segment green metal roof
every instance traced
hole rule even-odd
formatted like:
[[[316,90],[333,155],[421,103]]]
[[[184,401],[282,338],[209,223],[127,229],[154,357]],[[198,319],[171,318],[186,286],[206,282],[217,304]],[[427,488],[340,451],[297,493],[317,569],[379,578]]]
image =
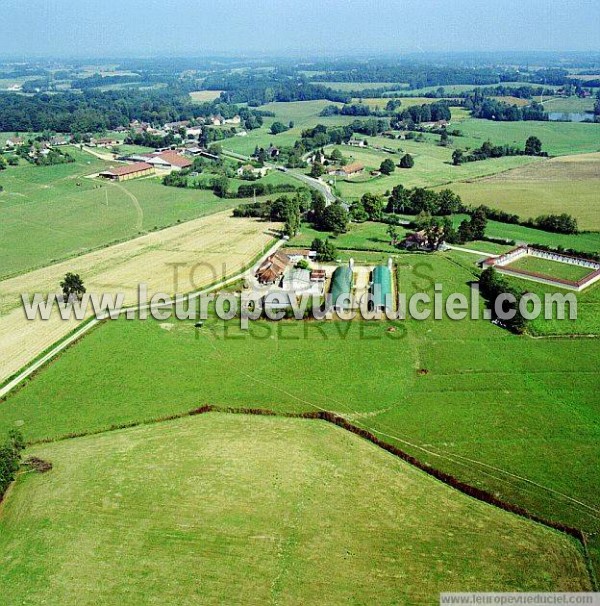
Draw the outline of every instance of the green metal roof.
[[[332,276],[331,292],[332,302],[335,308],[337,300],[342,296],[350,294],[352,288],[353,276],[353,272],[349,266],[338,266]],[[348,303],[343,305],[344,308],[348,307]]]
[[[391,283],[391,273],[389,267],[384,265],[379,265],[374,268],[372,274],[372,281],[371,292],[373,299],[373,304],[376,309],[386,309],[391,303],[392,286]]]

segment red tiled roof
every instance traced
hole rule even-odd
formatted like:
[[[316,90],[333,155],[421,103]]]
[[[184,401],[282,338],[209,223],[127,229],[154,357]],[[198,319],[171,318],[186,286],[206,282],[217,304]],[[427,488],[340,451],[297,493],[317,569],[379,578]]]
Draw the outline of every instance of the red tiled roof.
[[[144,162],[140,162],[132,164],[109,169],[101,172],[100,175],[106,175],[123,176],[143,171],[154,168],[151,165]]]
[[[167,162],[172,165],[181,168],[187,168],[193,165],[193,162],[188,159],[181,156],[175,151],[166,151],[156,155]]]

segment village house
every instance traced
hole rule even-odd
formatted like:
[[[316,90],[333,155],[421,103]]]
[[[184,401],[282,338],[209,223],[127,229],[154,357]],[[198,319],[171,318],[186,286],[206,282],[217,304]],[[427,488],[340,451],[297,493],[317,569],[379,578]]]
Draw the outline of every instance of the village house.
[[[14,136],[6,140],[6,146],[10,148],[14,148],[18,146],[23,145],[24,141],[25,140],[21,137]]]
[[[281,280],[286,269],[290,263],[290,258],[283,251],[279,250],[266,259],[257,270],[256,277],[261,284],[266,285],[273,284]]]
[[[300,260],[313,261],[316,259],[316,251],[306,248],[284,248],[286,255],[290,258],[290,262],[294,264],[298,263]]]
[[[333,167],[327,170],[327,174],[332,175],[344,177],[350,177],[359,174],[364,170],[364,166],[358,162],[354,162],[342,167]]]
[[[239,125],[241,123],[241,119],[239,115],[237,115],[233,117],[228,119],[224,119],[223,122],[225,124],[235,125]]]
[[[112,138],[102,138],[95,140],[96,147],[110,147],[114,146],[119,145],[120,142],[116,139]]]
[[[272,159],[276,158],[280,155],[280,150],[276,147],[272,145],[271,145],[267,148],[266,152],[268,157]]]
[[[347,144],[347,145],[355,147],[366,147],[368,143],[364,140],[360,139],[350,139]]]
[[[49,144],[52,146],[60,146],[70,144],[72,141],[72,136],[70,135],[57,135],[50,138]]]
[[[238,168],[236,172],[237,176],[241,177],[247,174],[250,174],[257,177],[264,177],[269,171],[269,167],[256,167],[250,164],[246,164]]]

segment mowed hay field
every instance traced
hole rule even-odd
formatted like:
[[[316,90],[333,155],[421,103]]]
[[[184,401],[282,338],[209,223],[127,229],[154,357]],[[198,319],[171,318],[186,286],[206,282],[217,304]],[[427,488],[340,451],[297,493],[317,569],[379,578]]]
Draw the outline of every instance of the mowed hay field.
[[[30,448],[26,453],[51,461],[55,468],[43,475],[22,473],[0,510],[1,595],[6,606],[29,603],[136,605],[149,602],[164,604],[335,604],[432,604],[442,591],[574,591],[591,589],[585,563],[577,543],[567,536],[475,500],[444,485],[357,436],[320,421],[210,413],[200,416]]]
[[[0,282],[0,344],[4,355],[0,363],[0,381],[4,380],[76,326],[76,321],[63,321],[55,315],[49,321],[27,321],[20,306],[20,293],[49,293],[60,292],[59,282],[68,271],[80,274],[89,293],[124,293],[126,305],[136,304],[138,283],[147,283],[149,298],[155,293],[188,293],[238,272],[273,241],[272,229],[279,226],[250,219],[236,219],[227,212],[212,215],[144,236]]]
[[[519,215],[523,219],[544,214],[555,214],[568,213],[577,218],[580,229],[600,231],[600,153],[559,157],[523,166],[497,175],[468,182],[452,184],[451,188],[460,195],[464,202],[474,206],[483,204]]]
[[[97,179],[89,179],[84,176],[96,173],[108,166],[107,162],[74,148],[68,148],[68,152],[76,159],[76,163],[45,167],[33,166],[22,161],[18,167],[9,167],[1,173],[4,191],[0,193],[0,221],[2,225],[0,278],[16,274],[123,240],[129,239],[152,230],[196,218],[234,206],[244,200],[223,200],[208,191],[176,188],[163,186],[158,178],[141,179],[120,183],[110,183]]]

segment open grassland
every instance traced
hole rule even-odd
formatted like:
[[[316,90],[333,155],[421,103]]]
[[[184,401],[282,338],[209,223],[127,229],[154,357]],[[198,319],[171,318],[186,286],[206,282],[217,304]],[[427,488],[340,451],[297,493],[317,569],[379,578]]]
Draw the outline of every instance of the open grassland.
[[[190,96],[195,102],[202,103],[209,102],[213,101],[219,97],[222,91],[218,90],[202,90],[190,92]]]
[[[315,81],[314,84],[328,87],[340,91],[345,92],[360,91],[381,88],[388,88],[397,86],[400,87],[400,83],[388,82],[331,82],[333,81],[325,82]]]
[[[530,136],[536,136],[542,141],[543,149],[551,155],[565,155],[600,151],[600,124],[553,122],[520,121],[516,122],[498,122],[472,118],[461,121],[459,128],[465,136],[455,139],[455,147],[468,148],[480,147],[487,139],[496,144],[510,144],[523,148],[526,140]]]
[[[19,273],[122,240],[130,239],[148,231],[196,218],[235,206],[244,200],[226,200],[218,198],[210,191],[188,190],[163,186],[158,178],[135,180],[117,184],[82,177],[106,168],[107,163],[89,154],[70,148],[69,152],[77,159],[76,163],[45,167],[38,167],[23,163],[17,167],[9,167],[0,177],[4,190],[0,195],[0,220],[2,225],[0,277]]]
[[[386,322],[257,322],[246,332],[235,323],[209,319],[200,330],[193,329],[193,321],[145,322],[112,321],[99,326],[0,405],[0,431],[18,426],[29,440],[101,429],[120,424],[177,413],[208,403],[224,406],[253,406],[285,411],[332,410],[433,465],[541,515],[595,532],[600,529],[600,476],[594,462],[600,455],[600,423],[598,413],[597,376],[598,338],[536,339],[515,336],[485,320],[457,321],[427,319],[399,321],[393,333]],[[453,252],[439,255],[405,254],[398,259],[399,288],[409,296],[415,292],[433,293],[434,283],[442,283],[444,293],[462,292],[469,297],[469,282],[477,278],[476,256]],[[576,320],[566,322],[563,332],[588,333]]]
[[[494,176],[472,181],[454,183],[451,188],[460,195],[465,203],[475,206],[483,204],[517,214],[523,219],[544,214],[559,214],[566,212],[577,218],[580,230],[600,230],[600,153],[559,157],[523,166]]]
[[[537,161],[537,159],[527,156],[515,156],[462,164],[461,166],[454,166],[451,161],[452,149],[437,145],[430,136],[426,141],[418,142],[407,140],[393,140],[377,138],[368,138],[370,143],[403,151],[391,154],[372,148],[363,149],[340,146],[342,153],[351,161],[359,162],[365,166],[365,173],[345,180],[337,179],[336,184],[337,191],[342,198],[353,199],[360,198],[365,192],[384,193],[391,190],[395,185],[401,184],[406,187],[423,186],[436,186],[497,173]],[[410,153],[414,160],[414,167],[410,169],[397,168],[391,175],[370,176],[367,171],[379,169],[383,160],[390,157],[397,165],[404,153]]]
[[[432,104],[441,100],[435,98],[414,96],[416,97],[403,97],[398,99],[401,101],[400,110],[417,105]],[[396,97],[391,97],[377,98],[359,98],[353,99],[353,103],[363,104],[368,106],[372,109],[377,109],[384,110],[388,101]],[[452,108],[452,114],[456,108]]]
[[[263,127],[248,132],[247,136],[230,138],[219,142],[224,149],[249,156],[257,146],[262,147],[268,147],[271,143],[276,146],[293,146],[296,140],[300,138],[302,130],[320,124],[331,126],[348,124],[356,118],[352,116],[332,116],[322,117],[318,115],[327,105],[337,105],[341,107],[342,104],[324,100],[315,100],[316,101],[282,102],[275,102],[260,106],[260,110],[273,112],[276,117],[265,117]],[[277,135],[271,135],[270,128],[274,121],[279,121],[286,125],[293,121],[294,127]]]
[[[594,102],[594,98],[564,97],[558,97],[543,101],[544,110],[548,112],[571,113],[578,113],[593,112]]]
[[[0,383],[78,325],[75,320],[63,321],[56,314],[48,321],[28,321],[20,307],[20,293],[52,293],[60,291],[59,283],[68,271],[80,274],[89,293],[104,294],[123,293],[125,305],[136,303],[138,283],[147,283],[149,298],[155,293],[182,293],[191,292],[241,270],[272,241],[271,229],[277,225],[249,219],[234,219],[226,212],[192,221],[84,255],[0,282],[0,347],[3,353],[0,363]]]
[[[1,591],[5,605],[52,602],[65,605],[108,604],[139,605],[149,596],[162,604],[190,604],[299,604],[432,603],[441,591],[568,591],[590,589],[584,559],[574,539],[460,494],[365,441],[325,422],[211,413],[202,416],[37,447],[30,453],[53,462],[54,470],[44,475],[22,474],[0,512]]]
[[[309,247],[315,238],[330,238],[332,242],[337,248],[344,249],[365,250],[382,251],[396,254],[400,252],[398,248],[392,246],[390,238],[386,233],[387,225],[368,221],[363,223],[350,223],[348,232],[337,236],[313,229],[308,223],[303,223],[299,234],[294,237],[288,244],[293,247]],[[406,230],[399,225],[397,229],[400,240],[407,234]]]
[[[576,281],[591,273],[590,268],[553,261],[547,259],[529,256],[525,256],[518,259],[506,266],[511,269],[521,270],[533,272],[561,279]]]

